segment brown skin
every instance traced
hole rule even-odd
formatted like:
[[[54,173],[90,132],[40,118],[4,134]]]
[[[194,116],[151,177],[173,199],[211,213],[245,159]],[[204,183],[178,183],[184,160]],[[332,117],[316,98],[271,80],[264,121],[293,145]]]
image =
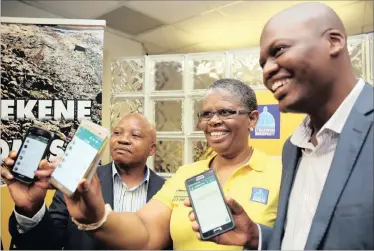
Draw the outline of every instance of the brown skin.
[[[263,77],[265,86],[270,90],[275,81],[284,78],[292,78],[291,83],[273,94],[278,101],[282,112],[304,113],[310,116],[316,131],[320,129],[333,114],[355,85],[357,81],[352,70],[347,47],[344,27],[340,20],[330,8],[320,3],[306,3],[295,6],[280,13],[268,21],[261,36],[260,64],[263,68]]]
[[[122,119],[114,128],[112,137],[110,141],[110,149],[114,160],[123,180],[130,188],[138,184],[143,179],[144,175],[146,159],[155,153],[155,140],[156,142],[155,130],[145,117],[140,114],[129,114]],[[16,207],[17,212],[31,218],[38,212],[43,204],[48,189],[53,188],[49,183],[49,179],[58,161],[58,159],[49,164],[46,160],[42,160],[39,165],[39,169],[34,173],[38,180],[30,186],[24,184],[16,181],[9,170],[13,167],[17,153],[12,151],[4,161],[3,167],[1,169],[1,175],[5,182]],[[125,148],[131,152],[119,150]]]
[[[136,213],[110,213],[105,223],[98,229],[90,232],[93,236],[114,249],[163,249],[172,241],[170,235],[170,220],[172,211],[162,202],[156,200],[152,200]],[[209,121],[200,122],[200,126],[206,134],[208,141],[217,154],[210,167],[216,169],[217,174],[220,178],[220,184],[224,185],[225,177],[229,177],[232,172],[251,157],[252,150],[248,145],[249,129],[257,124],[258,112],[254,111],[249,114],[235,115],[231,118],[224,121],[215,116]],[[85,179],[79,185],[75,198],[65,198],[70,215],[79,222],[88,223],[98,222],[104,216],[104,202],[101,194],[100,183],[96,176],[89,185]],[[227,244],[231,241],[235,241],[237,245],[257,245],[258,237],[258,228],[249,218],[241,206],[233,200],[228,197],[227,202],[233,212],[235,221],[239,226],[233,231],[212,240],[220,244]],[[215,91],[205,96],[203,109],[212,111],[225,108],[236,110],[241,109],[245,110],[243,105],[227,92]],[[207,134],[213,130],[220,130],[230,132],[219,140],[212,138]],[[190,214],[194,230],[198,229],[194,217]],[[246,234],[250,232],[251,238]],[[190,206],[187,201],[185,205]]]
[[[133,113],[125,116],[113,129],[109,145],[112,158],[123,180],[127,185],[130,188],[137,185],[143,179],[146,165],[146,161],[148,157],[155,154],[156,148],[156,133],[154,127],[149,122],[143,114]]]
[[[249,247],[257,247],[259,234],[257,225],[250,219],[244,210],[241,205],[231,198],[229,197],[225,197],[226,203],[230,207],[234,221],[236,226],[233,230],[215,237],[209,240],[218,244],[225,245],[233,245]],[[199,231],[200,227],[196,220],[196,217],[193,211],[191,209],[189,216],[189,218],[192,223],[192,228],[196,233],[198,239],[201,240],[201,236]],[[189,199],[184,200],[184,205],[188,207],[192,207]]]
[[[223,186],[225,181],[230,174],[248,160],[248,156],[251,156],[252,148],[248,145],[249,129],[255,127],[258,119],[258,111],[252,111],[248,114],[236,115],[228,119],[222,120],[216,115],[208,121],[203,120],[199,121],[199,127],[204,133],[209,145],[217,154],[211,163],[211,168],[215,168]],[[204,99],[202,111],[215,111],[220,109],[241,110],[247,110],[244,105],[229,93],[223,90],[209,92]],[[215,137],[210,135],[211,132],[223,132],[228,134],[221,137]]]
[[[21,214],[31,218],[39,211],[43,204],[48,188],[51,188],[49,183],[49,179],[58,161],[57,158],[53,163],[48,163],[47,160],[43,160],[40,162],[38,170],[35,171],[35,175],[37,179],[37,181],[28,186],[20,182],[16,181],[10,171],[10,169],[14,166],[15,160],[17,156],[17,152],[11,151],[9,155],[4,161],[4,163],[1,169],[1,176],[4,180],[7,185],[10,194],[15,204],[17,212]]]
[[[123,117],[112,130],[112,135],[109,142],[109,146],[112,158],[121,177],[129,189],[137,185],[143,180],[147,158],[150,156],[155,154],[156,148],[156,133],[154,127],[152,126],[144,115],[137,113],[132,113]],[[72,209],[72,215],[75,215],[77,220],[85,223],[92,222],[101,217],[104,213],[104,208],[101,206],[105,204],[102,196],[101,189],[91,190],[94,192],[90,195],[98,199],[95,202],[97,203],[87,207],[85,202],[78,199],[88,190],[88,183],[84,180],[72,199],[65,197],[66,202],[68,206],[72,204],[71,201],[77,200],[77,204],[75,208]],[[96,175],[90,186],[99,187],[100,183]],[[90,210],[91,207],[98,208],[98,210]],[[79,216],[79,212],[83,212],[83,216]],[[91,202],[91,200],[87,200],[87,204]]]
[[[284,112],[305,113],[310,116],[314,130],[311,141],[316,144],[315,135],[318,131],[328,120],[351,91],[357,82],[353,73],[346,45],[346,37],[342,22],[330,8],[320,3],[303,3],[285,10],[273,17],[266,25],[261,36],[260,47],[261,47],[260,64],[263,68],[264,84],[271,92],[273,83],[277,80],[284,78],[292,78],[289,84],[273,94],[279,102],[280,109]],[[241,245],[245,242],[248,249],[258,249],[258,232],[257,227],[243,211],[239,209],[239,205],[233,206],[231,200],[226,199],[234,215],[236,228],[213,239],[214,242],[230,245]],[[195,220],[195,215],[191,212],[192,227],[200,240],[199,227]],[[188,199],[184,205],[190,206]]]
[[[252,155],[252,148],[248,145],[249,129],[255,127],[259,116],[258,111],[254,110],[248,115],[236,115],[231,119],[221,120],[216,115],[208,121],[199,121],[199,128],[204,132],[209,145],[218,154],[211,163],[211,167],[217,170],[221,185],[225,183],[227,177],[230,177],[231,173],[250,159],[247,157]],[[236,227],[235,229],[209,240],[218,244],[225,245],[254,246],[258,246],[258,227],[248,216],[240,204],[231,198],[224,198],[231,210]],[[221,109],[242,110],[246,110],[241,102],[239,101],[229,93],[225,91],[214,91],[207,94],[203,106],[203,111],[215,111]],[[191,210],[189,217],[192,223],[192,229],[197,233],[197,238],[201,240],[201,236],[199,232],[199,225],[196,220],[195,213]],[[209,134],[213,131],[227,132],[228,134],[220,140],[217,140]],[[183,202],[186,207],[192,207],[189,198]],[[250,232],[250,238],[247,237]]]

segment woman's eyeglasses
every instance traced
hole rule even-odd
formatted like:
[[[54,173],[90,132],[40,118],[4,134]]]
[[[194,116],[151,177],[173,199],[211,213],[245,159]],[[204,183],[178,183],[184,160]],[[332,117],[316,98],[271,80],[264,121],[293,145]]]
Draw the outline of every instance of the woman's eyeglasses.
[[[214,112],[212,111],[202,111],[198,113],[198,118],[201,120],[209,120],[216,114],[222,120],[228,119],[231,118],[236,115],[247,114],[248,114],[252,111],[242,110],[238,110],[224,109],[220,109]]]

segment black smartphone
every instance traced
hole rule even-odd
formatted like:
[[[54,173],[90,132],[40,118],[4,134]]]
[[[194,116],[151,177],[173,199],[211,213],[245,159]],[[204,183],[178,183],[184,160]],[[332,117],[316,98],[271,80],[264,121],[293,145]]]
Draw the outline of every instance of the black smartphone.
[[[186,188],[198,223],[200,227],[200,232],[202,240],[207,240],[213,237],[234,229],[235,225],[230,209],[224,200],[224,196],[214,169],[211,169],[207,171],[190,178],[185,181]]]
[[[39,163],[45,157],[48,152],[49,146],[51,142],[53,137],[53,133],[43,129],[36,127],[30,127],[26,134],[26,135],[19,150],[13,167],[11,172],[14,178],[26,184],[31,184],[34,180],[34,172],[38,169]]]

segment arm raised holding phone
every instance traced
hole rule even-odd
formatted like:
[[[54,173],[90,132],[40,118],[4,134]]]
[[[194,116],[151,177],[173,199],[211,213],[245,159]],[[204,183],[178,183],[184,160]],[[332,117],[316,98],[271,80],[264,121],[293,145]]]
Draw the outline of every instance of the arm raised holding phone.
[[[53,220],[50,215],[50,210],[46,209],[45,203],[45,199],[47,192],[51,187],[49,181],[51,175],[57,164],[57,158],[54,162],[50,163],[45,160],[40,161],[38,168],[35,172],[35,179],[31,184],[27,184],[15,179],[11,172],[18,154],[12,151],[4,161],[1,171],[1,175],[7,185],[11,197],[15,204],[15,208],[9,220],[9,231],[12,237],[12,246],[16,246],[17,249],[61,249],[61,244],[63,236],[61,229],[63,229],[66,225],[64,218],[64,213],[59,214],[58,223]],[[55,204],[61,204],[62,195],[54,197]],[[61,228],[55,228],[56,223]]]
[[[79,183],[77,191],[72,197],[65,196],[68,210],[78,227],[86,231],[96,239],[115,249],[163,249],[172,241],[174,250],[183,250],[201,249],[208,250],[241,250],[246,246],[257,249],[258,245],[258,227],[254,221],[271,227],[275,220],[276,214],[281,171],[281,163],[252,147],[248,144],[249,132],[256,125],[258,117],[257,103],[254,91],[247,85],[239,81],[231,79],[223,79],[215,82],[205,93],[203,105],[203,109],[199,114],[199,126],[204,133],[210,147],[214,150],[215,154],[207,159],[199,161],[180,167],[172,177],[166,181],[163,187],[145,206],[135,213],[119,213],[108,210],[102,197],[100,185],[96,177],[90,182],[84,180]],[[204,242],[196,237],[196,232],[199,228],[191,229],[191,222],[189,218],[190,208],[184,205],[184,201],[189,195],[185,185],[189,186],[188,179],[199,176],[209,170],[214,170],[218,178],[211,182],[212,176],[206,181],[208,185],[200,190],[200,182],[191,180],[196,186],[191,187],[199,208],[203,208],[201,212],[201,220],[206,228]],[[238,203],[231,200],[227,201],[232,213],[232,221],[221,194],[233,196]],[[218,183],[222,189],[222,193],[217,187],[214,183]],[[221,217],[216,223],[214,217]],[[211,238],[218,231],[220,235]],[[216,212],[218,205],[221,213]]]
[[[168,231],[169,227],[162,223],[167,217],[166,212],[162,214],[160,205],[154,200],[147,204],[145,208],[137,213],[119,213],[111,212],[106,220],[98,229],[88,232],[95,237],[107,243],[112,243],[112,247],[116,249],[128,248],[135,249],[149,249],[147,250],[161,249],[165,244],[166,239],[160,238],[166,233],[158,231]],[[228,245],[243,246],[244,248],[254,250],[261,249],[260,226],[251,220],[241,205],[230,197],[226,197],[225,200],[231,211],[235,224],[234,229],[209,239],[211,241],[221,245]],[[79,222],[89,224],[98,222],[104,217],[105,211],[104,201],[102,199],[100,184],[96,176],[89,185],[85,179],[80,183],[76,194],[73,198],[65,197],[70,214]],[[200,232],[200,227],[196,219],[195,213],[191,210],[188,216],[191,222],[193,231],[196,232],[196,238],[202,240]],[[189,198],[184,201],[185,207],[192,207]],[[271,231],[271,229],[265,226],[261,227]],[[149,237],[153,234],[153,238]],[[162,226],[162,229],[157,229]]]
[[[116,249],[138,249],[159,250],[164,248],[169,245],[171,241],[169,224],[171,215],[171,210],[162,203],[156,200],[151,200],[142,208],[136,212],[111,212],[108,216],[106,221],[98,229],[88,232],[96,238],[105,243],[111,248]],[[105,206],[101,191],[101,186],[97,176],[94,176],[91,182],[84,180],[79,184],[76,192],[73,197],[64,196],[70,214],[77,222],[85,224],[90,224],[99,222],[104,216],[105,212]]]
[[[1,175],[7,185],[7,187],[16,207],[16,209],[19,213],[31,218],[42,208],[47,191],[51,187],[49,183],[49,179],[55,167],[56,162],[50,163],[46,160],[42,160],[39,165],[39,170],[38,168],[35,172],[36,181],[30,185],[21,182],[17,182],[10,170],[13,168],[17,154],[17,152],[12,151],[9,155],[4,161],[4,163],[1,169]]]

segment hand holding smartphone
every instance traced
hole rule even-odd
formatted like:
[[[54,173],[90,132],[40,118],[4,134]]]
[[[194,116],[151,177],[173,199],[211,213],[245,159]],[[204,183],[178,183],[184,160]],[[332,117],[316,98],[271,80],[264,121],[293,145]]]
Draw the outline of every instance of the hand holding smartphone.
[[[207,240],[213,237],[229,231],[235,228],[235,224],[231,212],[224,199],[224,196],[216,175],[214,169],[211,169],[205,172],[187,179],[185,183],[188,194],[198,223],[200,227],[199,229],[202,240]]]
[[[67,147],[65,153],[56,169],[53,173],[51,179],[51,184],[68,196],[71,197],[74,193],[80,181],[85,177],[89,182],[96,172],[97,167],[101,154],[109,135],[109,131],[102,127],[89,121],[83,120],[76,132],[72,140]]]
[[[26,135],[18,152],[11,151],[5,160],[1,169],[1,175],[5,182],[6,182],[9,193],[17,208],[17,212],[27,217],[31,218],[39,211],[43,204],[49,184],[48,179],[53,171],[52,164],[49,164],[45,158],[48,152],[49,146],[53,138],[53,134],[40,128],[34,127],[30,127],[26,134]]]

